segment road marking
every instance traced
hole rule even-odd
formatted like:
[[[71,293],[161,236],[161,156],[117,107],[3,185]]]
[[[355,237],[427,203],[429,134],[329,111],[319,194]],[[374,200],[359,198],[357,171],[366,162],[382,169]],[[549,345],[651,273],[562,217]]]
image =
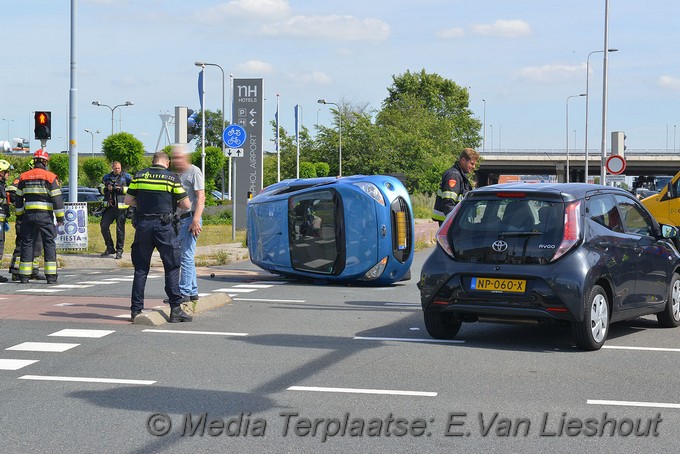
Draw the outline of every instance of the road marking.
[[[401,306],[412,307],[416,307],[420,308],[422,304],[418,303],[391,303],[387,302],[389,303],[384,303],[385,306]]]
[[[27,366],[34,363],[38,362],[38,360],[29,360],[7,359],[0,359],[0,370],[17,370]]]
[[[47,288],[49,289],[23,289],[17,290],[17,292],[36,293],[54,293],[62,291],[61,289]]]
[[[234,336],[247,336],[250,334],[246,333],[220,332],[200,331],[176,330],[151,329],[145,329],[141,332],[162,333],[167,333],[190,334],[211,335]]]
[[[101,338],[106,336],[115,332],[115,330],[107,330],[85,329],[63,329],[48,335],[48,336],[65,337],[95,338]]]
[[[356,388],[341,388],[319,387],[292,386],[286,389],[292,391],[306,391],[319,392],[342,393],[367,394],[386,395],[397,395],[414,396],[433,397],[438,396],[436,392],[407,391],[397,390],[364,389]]]
[[[150,385],[156,383],[156,381],[150,380],[137,380],[125,379],[103,378],[81,377],[55,376],[23,375],[17,379],[32,380],[61,381],[76,382],[101,383],[124,384]]]
[[[65,289],[79,289],[93,287],[93,285],[81,284],[58,284],[60,285],[55,285],[50,288]]]
[[[246,288],[259,289],[270,288],[274,285],[270,284],[257,284],[253,283],[255,284],[240,284],[233,286],[236,288]]]
[[[612,346],[606,345],[601,348],[610,349],[633,350],[646,351],[650,351],[673,352],[680,352],[680,348],[666,348],[658,347],[660,348],[654,347],[644,347],[622,346]]]
[[[58,307],[63,307],[72,306],[76,306],[76,304],[74,303],[60,303],[53,306]]]
[[[667,408],[680,409],[680,404],[674,403],[643,402],[627,401],[603,400],[588,399],[586,404],[601,405],[630,406],[637,407],[663,408]]]
[[[289,283],[289,281],[255,281],[254,284],[259,284],[278,285],[283,285]]]
[[[464,343],[464,340],[448,340],[434,339],[412,338],[399,338],[377,337],[370,337],[356,336],[352,339],[357,340],[362,340],[385,341],[408,342],[431,343]]]
[[[109,278],[105,279],[106,281],[121,282],[129,282],[133,281],[134,277],[123,277],[119,278],[115,277],[117,278]],[[152,276],[148,276],[149,279]]]
[[[4,350],[19,351],[49,352],[63,352],[79,346],[81,344],[63,343],[56,343],[34,342],[26,342],[10,347],[9,347]]]
[[[216,292],[220,292],[225,293],[223,292],[243,293],[249,293],[254,291],[257,289],[232,288],[234,287],[230,288],[224,288],[213,290]]]
[[[81,284],[85,284],[100,285],[104,285],[115,284],[118,282],[112,281],[104,281],[100,280],[98,281],[82,281],[78,283]]]
[[[234,298],[234,301],[241,301],[262,302],[273,302],[294,303],[304,303],[307,301],[305,300],[299,300],[277,299],[267,299],[261,298],[263,299],[253,298]]]

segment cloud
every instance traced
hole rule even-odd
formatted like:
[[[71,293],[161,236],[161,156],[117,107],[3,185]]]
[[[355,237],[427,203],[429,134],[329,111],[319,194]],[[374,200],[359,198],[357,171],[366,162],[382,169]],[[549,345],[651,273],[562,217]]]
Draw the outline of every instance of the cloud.
[[[194,15],[195,19],[204,23],[233,23],[235,19],[259,19],[288,17],[291,13],[291,9],[288,0],[233,0],[225,3],[198,11]]]
[[[521,69],[516,73],[516,77],[530,82],[541,83],[550,83],[568,81],[584,77],[586,66],[585,62],[577,65],[555,64],[548,64],[537,67],[526,67]]]
[[[665,89],[676,90],[680,90],[680,78],[673,77],[671,76],[665,75],[658,78],[657,82],[658,86]]]
[[[441,38],[442,39],[453,39],[461,37],[463,37],[465,33],[463,29],[461,28],[452,28],[450,29],[442,30],[437,33],[437,37]]]
[[[272,72],[273,68],[271,64],[262,61],[256,60],[250,60],[236,65],[236,71],[240,73],[249,74],[268,74]]]
[[[492,24],[481,24],[473,25],[472,29],[474,33],[482,35],[513,38],[531,35],[531,27],[527,22],[520,20],[512,20],[498,19]]]
[[[287,36],[311,39],[325,39],[343,41],[384,41],[389,37],[390,29],[388,24],[378,19],[359,19],[353,16],[341,15],[319,16],[307,16],[299,15],[278,23],[262,26],[260,31],[269,36]]]

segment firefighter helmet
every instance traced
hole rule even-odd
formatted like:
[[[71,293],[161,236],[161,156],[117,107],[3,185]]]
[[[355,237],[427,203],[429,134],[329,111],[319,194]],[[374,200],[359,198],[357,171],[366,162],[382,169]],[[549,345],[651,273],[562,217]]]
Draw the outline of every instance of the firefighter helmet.
[[[49,155],[46,151],[41,148],[36,151],[33,156],[33,159],[42,159],[46,161],[50,160],[49,159]]]
[[[0,172],[9,171],[13,169],[13,166],[7,161],[3,159],[0,159]]]

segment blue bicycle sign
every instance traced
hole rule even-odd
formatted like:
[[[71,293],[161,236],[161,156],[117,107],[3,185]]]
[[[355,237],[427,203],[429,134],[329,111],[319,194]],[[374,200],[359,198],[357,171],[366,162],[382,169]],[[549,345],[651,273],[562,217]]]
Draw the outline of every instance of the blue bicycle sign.
[[[238,125],[234,124],[227,126],[223,132],[223,140],[225,144],[228,148],[240,148],[245,144],[247,136],[246,132],[244,128]]]

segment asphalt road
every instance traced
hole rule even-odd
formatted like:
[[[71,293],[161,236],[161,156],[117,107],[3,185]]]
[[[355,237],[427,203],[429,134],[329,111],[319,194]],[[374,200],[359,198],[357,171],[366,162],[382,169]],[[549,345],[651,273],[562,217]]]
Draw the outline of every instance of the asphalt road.
[[[679,330],[658,328],[652,317],[612,326],[606,348],[596,352],[581,352],[572,345],[568,329],[486,324],[465,324],[454,342],[433,341],[425,332],[415,279],[385,288],[319,285],[283,279],[258,270],[247,261],[201,271],[201,293],[227,292],[234,303],[198,315],[193,322],[152,327],[133,325],[126,320],[132,270],[80,270],[59,276],[63,287],[50,294],[47,284],[0,285],[0,442],[0,452],[24,453],[275,452],[504,452],[675,452],[680,424],[680,395],[677,390],[680,361]],[[163,280],[159,269],[148,282],[147,308],[161,303]],[[415,277],[429,251],[418,252],[412,272]]]

